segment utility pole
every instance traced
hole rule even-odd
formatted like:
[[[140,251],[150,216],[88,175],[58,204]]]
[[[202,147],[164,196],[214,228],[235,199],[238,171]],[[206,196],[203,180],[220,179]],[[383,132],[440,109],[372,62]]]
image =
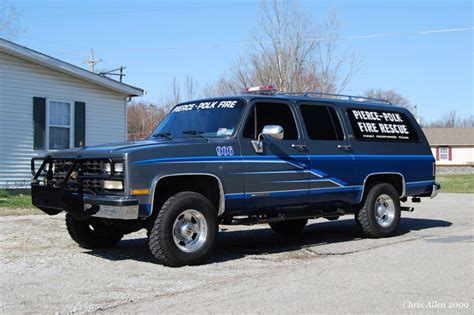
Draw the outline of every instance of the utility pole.
[[[100,59],[96,60],[94,56],[94,51],[91,47],[90,51],[90,55],[89,60],[84,61],[83,63],[89,65],[89,71],[94,72],[95,72],[95,65],[102,61],[102,59]]]

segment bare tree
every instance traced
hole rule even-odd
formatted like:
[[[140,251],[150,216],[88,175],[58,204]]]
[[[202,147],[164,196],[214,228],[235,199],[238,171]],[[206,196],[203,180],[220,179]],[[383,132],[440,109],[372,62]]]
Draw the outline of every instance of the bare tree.
[[[184,85],[184,89],[186,97],[186,100],[190,100],[196,97],[198,87],[197,83],[193,77],[191,76],[187,76]]]
[[[409,100],[404,96],[392,89],[391,90],[377,89],[370,89],[366,91],[365,91],[364,95],[368,97],[376,98],[386,100],[392,103],[392,104],[401,106],[406,108],[416,115],[416,110],[415,106],[411,104]]]
[[[13,39],[20,35],[24,30],[20,23],[21,13],[13,4],[10,4],[6,1],[0,1],[0,36],[9,39]]]
[[[456,127],[465,128],[474,128],[474,115],[470,115],[470,116],[459,120],[458,126]]]
[[[175,77],[171,80],[168,88],[162,92],[159,105],[166,113],[175,105],[183,101],[191,100],[198,96],[198,85],[195,79],[191,76],[187,76],[183,83]]]
[[[358,63],[354,53],[350,50],[341,51],[340,40],[340,23],[334,10],[317,28],[312,23],[309,11],[304,9],[298,0],[265,0],[260,2],[258,23],[250,36],[252,43],[242,56],[231,66],[229,70],[219,78],[214,87],[208,86],[203,94],[235,94],[240,92],[246,87],[254,85],[275,85],[281,91],[294,91],[301,92],[313,90],[337,93],[344,89],[350,81],[357,69]]]
[[[455,110],[451,110],[453,111],[448,112],[443,115],[441,119],[436,120],[429,122],[425,122],[421,125],[426,128],[474,128],[474,114],[464,118],[460,118]]]
[[[434,121],[432,121],[426,124],[426,127],[435,128],[449,128],[458,127],[460,121],[455,110],[454,110],[444,114],[442,118]]]
[[[153,104],[144,102],[130,103],[128,107],[128,140],[141,140],[147,138],[155,128],[165,115],[165,111],[161,108],[159,108]]]

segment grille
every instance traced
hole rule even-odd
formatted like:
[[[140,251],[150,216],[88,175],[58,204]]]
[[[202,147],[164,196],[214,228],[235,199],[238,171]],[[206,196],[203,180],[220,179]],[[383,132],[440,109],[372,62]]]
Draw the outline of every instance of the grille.
[[[102,188],[101,179],[109,177],[104,171],[104,163],[111,163],[107,160],[97,160],[91,159],[89,160],[81,160],[77,165],[76,163],[75,171],[80,168],[83,177],[82,184],[85,190],[95,193],[101,193],[105,192]],[[52,180],[49,184],[58,187],[60,186],[74,162],[74,159],[59,159],[57,160],[53,160],[53,167]],[[68,180],[65,188],[71,190],[78,190],[77,180],[73,173],[71,177]],[[122,178],[122,174],[118,176],[114,176],[114,178]],[[110,190],[106,192],[110,195]]]

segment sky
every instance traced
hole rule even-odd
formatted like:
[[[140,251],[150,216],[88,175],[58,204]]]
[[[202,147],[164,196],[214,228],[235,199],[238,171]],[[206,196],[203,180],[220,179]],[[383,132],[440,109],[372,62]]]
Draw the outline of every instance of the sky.
[[[249,34],[258,22],[258,1],[150,1],[136,0],[100,1],[17,0],[7,2],[14,5],[21,13],[20,23],[24,31],[13,41],[81,67],[87,68],[83,61],[89,58],[89,49],[94,48],[96,57],[103,60],[96,69],[115,68],[122,65],[127,67],[124,82],[147,90],[144,99],[155,103],[168,92],[173,78],[184,81],[187,76],[193,77],[201,87],[214,82],[220,75],[224,75],[239,56],[245,54],[249,47],[238,43],[249,42]],[[438,119],[447,112],[455,109],[460,117],[474,115],[473,86],[473,6],[471,1],[448,0],[440,1],[405,0],[394,1],[366,0],[361,1],[337,0],[327,1],[303,0],[302,4],[311,15],[311,21],[316,25],[335,9],[342,23],[341,36],[351,38],[340,41],[341,49],[352,48],[360,58],[359,70],[344,92],[348,94],[359,95],[370,88],[393,89],[409,99],[418,109],[418,115],[426,121]],[[471,28],[467,31],[421,34],[405,34],[413,32],[461,28]],[[366,38],[356,38],[366,34],[400,34]]]

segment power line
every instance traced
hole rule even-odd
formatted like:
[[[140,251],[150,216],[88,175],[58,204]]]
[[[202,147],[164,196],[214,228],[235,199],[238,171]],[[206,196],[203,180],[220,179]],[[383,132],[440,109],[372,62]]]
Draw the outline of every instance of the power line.
[[[347,40],[362,39],[379,38],[399,36],[416,35],[422,35],[440,33],[461,32],[470,31],[474,30],[474,26],[469,28],[461,28],[441,29],[418,31],[405,32],[389,33],[371,34],[365,35],[343,36],[339,37],[338,40]],[[211,44],[203,45],[201,44],[190,46],[189,45],[177,47],[159,48],[157,49],[153,48],[149,49],[143,48],[133,50],[135,51],[147,51],[162,50],[166,49],[171,50],[186,48],[220,48],[232,46],[248,46],[259,45],[272,44],[273,41],[268,40],[266,41],[261,41],[243,42],[223,44]],[[310,42],[325,41],[329,39],[321,36],[320,38],[310,38],[302,40],[305,42]],[[281,42],[291,42],[295,40],[290,39]]]
[[[128,15],[132,14],[164,12],[171,11],[197,10],[207,9],[230,8],[236,7],[255,6],[254,2],[245,4],[239,3],[241,4],[235,4],[213,5],[205,6],[201,5],[191,6],[175,7],[163,8],[154,8],[139,10],[115,11],[90,12],[90,11],[87,12],[87,16],[92,16],[115,15],[124,15],[124,14]],[[43,18],[51,18],[51,16],[36,16],[27,16],[28,19]],[[71,15],[76,16],[77,13],[72,12],[69,14],[61,14],[62,16]]]
[[[206,43],[198,44],[177,46],[154,48],[155,47],[147,48],[136,48],[128,50],[126,52],[142,53],[170,50],[189,49],[199,49],[220,48],[242,46],[248,46],[272,44],[274,42],[267,40],[269,41],[256,41],[244,42],[226,43],[204,44]],[[474,27],[467,27],[465,28],[458,28],[438,29],[404,32],[384,33],[374,34],[356,35],[342,36],[337,39],[339,40],[351,40],[368,39],[383,38],[401,36],[427,35],[432,34],[449,33],[473,31]],[[319,38],[309,38],[302,41],[313,42],[329,40],[323,36]],[[55,54],[71,55],[80,53],[75,51],[73,52],[56,52]],[[293,41],[291,39],[283,42],[289,42]]]

